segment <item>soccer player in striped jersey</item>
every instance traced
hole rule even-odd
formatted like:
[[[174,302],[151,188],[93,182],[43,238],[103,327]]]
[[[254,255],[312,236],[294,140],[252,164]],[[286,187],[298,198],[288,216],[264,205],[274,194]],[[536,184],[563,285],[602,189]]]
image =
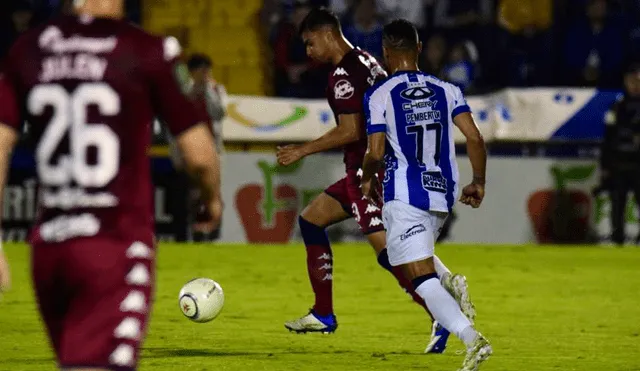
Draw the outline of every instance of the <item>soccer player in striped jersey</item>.
[[[407,278],[412,281],[416,293],[422,297],[437,322],[456,335],[465,343],[468,350],[461,371],[473,371],[493,353],[489,342],[475,330],[473,323],[463,313],[464,307],[440,284],[434,265],[434,244],[445,220],[452,209],[458,190],[458,174],[453,137],[454,125],[458,127],[467,139],[467,149],[473,171],[473,182],[464,188],[461,202],[476,208],[480,206],[484,196],[486,153],[484,142],[461,91],[456,86],[419,71],[417,61],[422,47],[415,28],[409,21],[397,20],[385,26],[383,34],[383,49],[386,62],[392,74],[388,79],[371,87],[365,95],[365,113],[367,125],[368,147],[363,163],[362,192],[371,201],[384,204],[382,214],[386,231],[387,247],[390,264],[401,268]],[[384,164],[385,171],[382,196],[383,200],[379,199],[376,175]]]

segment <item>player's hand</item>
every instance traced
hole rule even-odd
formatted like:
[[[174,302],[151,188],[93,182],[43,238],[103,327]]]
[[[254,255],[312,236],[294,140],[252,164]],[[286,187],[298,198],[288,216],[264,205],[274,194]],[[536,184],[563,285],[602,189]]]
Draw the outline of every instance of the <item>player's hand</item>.
[[[376,205],[380,205],[382,200],[381,196],[378,191],[379,187],[378,186],[378,182],[377,177],[372,177],[368,180],[363,180],[361,183],[361,190],[364,197],[371,203]]]
[[[471,183],[463,188],[461,197],[460,202],[464,204],[469,205],[474,208],[478,208],[481,204],[485,195],[485,189],[484,185],[479,184],[475,183]]]
[[[11,277],[8,262],[4,252],[0,251],[0,293],[5,292],[10,288],[11,281]]]
[[[206,207],[206,217],[199,220],[194,224],[193,229],[196,232],[205,233],[205,234],[213,232],[219,228],[222,216],[224,206],[222,201],[220,197],[215,197]]]
[[[288,145],[286,146],[277,148],[277,159],[279,164],[283,166],[287,166],[292,164],[298,161],[305,156],[301,145]]]

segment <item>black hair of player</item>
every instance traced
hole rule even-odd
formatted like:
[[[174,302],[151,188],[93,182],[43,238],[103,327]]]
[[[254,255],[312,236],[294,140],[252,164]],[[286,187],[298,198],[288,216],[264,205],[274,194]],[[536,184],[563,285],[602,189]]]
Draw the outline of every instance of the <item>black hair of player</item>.
[[[197,69],[204,68],[210,68],[212,67],[212,63],[211,59],[207,56],[203,54],[194,54],[188,59],[187,64],[189,71],[193,71]]]
[[[640,73],[640,61],[636,59],[633,60],[629,62],[628,62],[625,70],[625,74],[633,74]]]
[[[301,23],[298,31],[300,35],[305,32],[313,32],[318,30],[323,27],[330,27],[334,30],[341,31],[341,27],[339,19],[333,12],[328,9],[324,7],[316,8],[311,10]]]
[[[384,26],[383,31],[383,44],[387,47],[394,50],[412,52],[418,48],[419,42],[418,32],[415,26],[409,21],[402,19],[396,19]]]

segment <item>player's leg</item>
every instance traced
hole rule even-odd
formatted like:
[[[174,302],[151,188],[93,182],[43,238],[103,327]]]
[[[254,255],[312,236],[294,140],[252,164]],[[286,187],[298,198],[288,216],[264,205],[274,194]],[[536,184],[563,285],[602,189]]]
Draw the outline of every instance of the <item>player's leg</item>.
[[[380,266],[391,273],[396,279],[401,287],[411,296],[414,301],[425,309],[430,316],[428,309],[421,297],[415,293],[410,280],[405,277],[400,267],[394,267],[390,265],[386,245],[386,234],[384,230],[366,234],[366,237],[368,241],[373,248],[377,255],[377,260]],[[363,220],[365,227],[368,225],[367,220]],[[362,224],[360,227],[363,228]]]
[[[468,350],[462,370],[476,370],[479,363],[485,360],[491,354],[492,350],[487,340],[475,330],[472,323],[463,313],[459,305],[454,298],[441,284],[437,275],[433,258],[435,245],[435,233],[443,224],[446,217],[442,214],[426,212],[398,201],[391,201],[385,205],[383,213],[388,235],[388,245],[390,262],[394,266],[400,266],[407,278],[411,280],[416,292],[421,296],[438,322],[455,334],[464,342]]]
[[[378,264],[391,273],[395,277],[399,284],[412,298],[417,304],[423,307],[432,320],[432,329],[429,342],[424,352],[429,353],[439,354],[445,351],[449,335],[449,331],[439,324],[433,317],[424,301],[415,291],[411,281],[404,274],[400,267],[394,267],[390,264],[386,244],[386,231],[379,231],[367,235],[367,239],[377,254]],[[445,273],[446,267],[441,263],[440,269]]]
[[[386,231],[378,231],[366,235],[368,240],[378,255],[378,263],[384,268],[394,275],[400,285],[412,298],[415,302],[423,307],[432,319],[432,329],[429,342],[425,349],[425,353],[432,353],[439,354],[445,351],[447,342],[450,332],[435,320],[421,297],[415,291],[411,282],[405,275],[400,267],[394,267],[390,264],[388,254],[386,247]],[[465,315],[473,322],[475,318],[475,308],[469,297],[466,277],[460,274],[453,274],[438,257],[434,255],[434,268],[444,288],[454,297],[461,307]],[[373,210],[370,206],[359,205],[360,214],[365,216],[360,218],[360,228],[366,231],[370,222],[369,218],[382,217],[380,211],[362,214],[364,210]],[[434,231],[434,240],[437,240],[439,231]]]
[[[153,297],[154,270],[154,251],[150,239],[144,242],[127,242],[120,240],[96,239],[84,239],[73,242],[67,249],[65,260],[67,264],[65,274],[68,287],[73,288],[73,295],[66,313],[63,334],[58,354],[59,363],[63,369],[76,370],[136,370],[140,348],[145,335]]]
[[[310,313],[296,320],[286,322],[285,327],[291,331],[302,333],[309,332],[320,332],[329,333],[335,331],[337,327],[337,321],[333,311],[332,291],[333,275],[333,258],[332,251],[326,231],[326,227],[349,218],[350,217],[339,200],[346,196],[344,179],[329,187],[324,193],[317,196],[303,211],[299,219],[299,225],[307,253],[307,267],[309,279],[315,296],[315,303]]]
[[[614,175],[613,184],[610,194],[611,200],[611,223],[612,235],[611,233],[612,242],[618,245],[623,245],[625,241],[625,214],[627,199],[629,188],[627,184],[627,180],[619,175]]]

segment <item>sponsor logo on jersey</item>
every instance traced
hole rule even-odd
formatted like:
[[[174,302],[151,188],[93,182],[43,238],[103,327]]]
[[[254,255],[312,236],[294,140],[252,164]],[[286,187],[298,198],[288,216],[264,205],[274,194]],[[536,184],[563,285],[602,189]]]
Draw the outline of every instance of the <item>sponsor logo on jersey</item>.
[[[437,192],[442,193],[446,193],[447,189],[447,181],[440,172],[431,172],[427,171],[422,173],[422,186],[425,190]]]
[[[416,109],[429,108],[435,107],[436,103],[437,105],[437,100],[432,100],[434,101],[427,100],[429,101],[414,101],[407,103],[403,103],[402,108],[403,106],[403,110],[407,111],[411,111]]]
[[[349,76],[345,69],[341,67],[338,67],[334,72],[333,76]]]
[[[112,51],[116,46],[118,41],[116,37],[112,36],[104,38],[93,38],[74,35],[68,38],[64,38],[62,31],[57,26],[50,26],[41,33],[39,39],[39,48],[56,53],[85,52],[96,54],[99,53],[107,53]]]
[[[404,98],[411,101],[416,101],[429,99],[435,95],[434,91],[426,87],[409,87],[403,91],[399,94]]]
[[[426,227],[421,224],[413,226],[406,231],[400,236],[400,240],[403,241],[411,237],[424,232],[426,231]]]
[[[409,113],[405,114],[405,119],[407,123],[412,123],[426,121],[440,120],[441,116],[440,111],[434,111],[421,112],[413,113]]]
[[[334,89],[335,100],[336,99],[348,99],[352,97],[354,95],[355,89],[351,83],[347,80],[342,79],[344,80],[340,80],[335,84]]]

